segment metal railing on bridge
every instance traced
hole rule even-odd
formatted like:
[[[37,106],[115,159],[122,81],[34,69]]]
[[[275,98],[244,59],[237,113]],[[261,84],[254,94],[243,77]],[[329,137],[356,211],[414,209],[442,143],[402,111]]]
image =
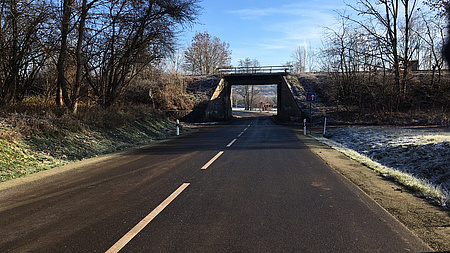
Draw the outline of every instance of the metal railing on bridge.
[[[293,67],[292,65],[289,65],[285,66],[271,66],[249,67],[228,67],[220,68],[216,69],[217,74],[221,76],[225,75],[252,74],[288,74],[292,71]]]

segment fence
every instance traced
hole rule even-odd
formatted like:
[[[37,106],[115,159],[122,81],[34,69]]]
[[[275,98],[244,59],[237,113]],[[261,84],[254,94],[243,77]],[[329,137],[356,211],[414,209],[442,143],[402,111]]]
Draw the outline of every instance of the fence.
[[[232,67],[220,68],[216,69],[216,71],[219,75],[223,76],[223,75],[244,74],[278,74],[282,73],[287,74],[291,72],[293,68],[292,64],[287,66],[271,66],[249,67]]]

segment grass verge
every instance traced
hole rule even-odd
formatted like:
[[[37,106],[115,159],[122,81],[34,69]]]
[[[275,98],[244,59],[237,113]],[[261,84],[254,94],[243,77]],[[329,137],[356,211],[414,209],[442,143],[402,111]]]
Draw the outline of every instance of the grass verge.
[[[430,183],[425,179],[419,179],[410,174],[393,169],[374,161],[368,157],[348,148],[341,144],[323,137],[312,136],[317,140],[329,146],[347,156],[355,160],[386,177],[405,186],[411,190],[417,195],[433,201],[443,207],[448,208],[450,207],[450,194],[440,187]]]
[[[413,195],[411,190],[389,179],[384,180],[381,174],[342,153],[319,141],[309,136],[304,136],[302,131],[297,129],[293,129],[294,134],[301,141],[314,153],[338,173],[350,181],[381,206],[437,252],[450,252],[450,222],[449,209],[445,209],[437,205],[431,205],[429,201],[423,198],[419,198]]]
[[[58,116],[51,108],[36,113],[36,111],[31,112],[25,110],[20,112],[3,112],[0,116],[0,182],[20,177],[40,171],[64,165],[69,163],[135,146],[147,144],[160,139],[164,139],[173,133],[168,133],[162,129],[175,129],[176,125],[164,118],[152,112],[144,106],[113,108],[107,109],[87,107],[75,116],[64,113]]]

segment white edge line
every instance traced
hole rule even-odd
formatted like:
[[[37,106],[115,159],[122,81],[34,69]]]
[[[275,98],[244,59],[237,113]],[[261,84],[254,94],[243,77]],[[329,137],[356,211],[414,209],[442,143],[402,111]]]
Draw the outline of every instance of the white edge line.
[[[176,190],[158,206],[126,234],[110,248],[105,253],[114,253],[118,252],[130,241],[146,226],[161,212],[179,195],[191,184],[189,183],[184,183]]]
[[[235,141],[236,143],[237,139],[233,139],[226,147],[228,148],[232,146],[234,143]]]
[[[212,159],[201,168],[203,170],[205,170],[216,160],[224,153],[224,151],[220,151],[219,153],[215,155]]]

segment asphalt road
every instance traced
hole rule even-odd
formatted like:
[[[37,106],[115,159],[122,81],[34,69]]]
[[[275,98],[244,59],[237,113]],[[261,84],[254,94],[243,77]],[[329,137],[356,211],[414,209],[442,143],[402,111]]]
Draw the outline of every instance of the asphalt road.
[[[0,252],[107,252],[226,252],[424,252],[432,251],[417,238],[356,187],[324,163],[292,135],[288,129],[273,122],[270,116],[236,118],[231,123],[205,127],[197,133],[181,137],[153,146],[122,154],[11,188],[0,191]]]

